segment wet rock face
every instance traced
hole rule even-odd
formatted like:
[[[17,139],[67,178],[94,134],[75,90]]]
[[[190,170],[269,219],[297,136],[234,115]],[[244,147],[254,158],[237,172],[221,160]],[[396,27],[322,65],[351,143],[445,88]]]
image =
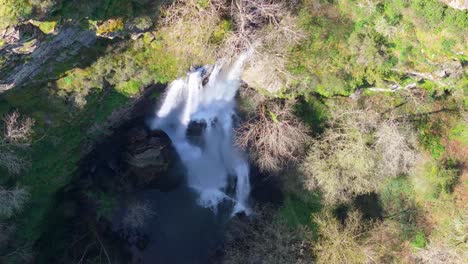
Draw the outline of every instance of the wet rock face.
[[[134,186],[140,188],[157,185],[166,175],[172,161],[173,151],[169,138],[162,132],[148,132],[141,128],[134,128],[128,131],[128,139],[127,150],[123,155],[127,168],[126,177],[133,182]]]
[[[105,192],[116,193],[132,193],[139,190],[151,188],[162,189],[170,188],[168,186],[177,186],[181,181],[182,178],[167,174],[169,170],[177,160],[177,155],[168,136],[163,131],[151,131],[147,129],[142,120],[137,121],[132,121],[114,130],[113,134],[99,144],[95,145],[94,150],[89,153],[83,162],[81,176],[82,179],[88,179],[92,185]]]

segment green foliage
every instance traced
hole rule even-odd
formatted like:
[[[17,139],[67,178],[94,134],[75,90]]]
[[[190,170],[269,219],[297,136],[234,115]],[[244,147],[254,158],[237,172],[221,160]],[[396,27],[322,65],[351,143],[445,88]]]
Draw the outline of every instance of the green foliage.
[[[434,0],[417,0],[412,2],[412,6],[418,15],[421,15],[428,22],[429,26],[434,27],[443,24],[453,29],[458,29],[465,30],[468,25],[468,10],[458,10],[451,8],[444,4],[440,1]]]
[[[197,0],[197,6],[203,9],[204,9],[208,8],[210,4],[210,0]]]
[[[226,19],[224,19],[220,21],[214,30],[210,38],[210,42],[214,44],[218,44],[222,43],[222,42],[232,30],[233,24],[232,26],[232,22]]]
[[[362,230],[364,225],[361,216],[356,212],[351,212],[346,218],[344,225],[329,212],[326,212],[314,217],[314,221],[318,224],[320,233],[320,239],[314,244],[313,251],[316,256],[316,263],[336,264],[347,263],[354,264],[365,263],[367,259],[362,246],[359,243],[358,239],[362,234]]]
[[[292,73],[300,76],[304,76],[303,82],[308,86],[312,86],[316,87],[317,92],[325,96],[330,96],[334,94],[350,94],[353,90],[352,85],[346,82],[351,79],[352,73],[346,70],[346,65],[350,63],[351,57],[346,41],[352,31],[353,25],[348,20],[340,21],[335,21],[329,18],[312,16],[308,10],[302,10],[300,14],[300,20],[307,33],[307,38],[302,45],[295,47],[291,54],[289,69]]]
[[[97,25],[96,33],[99,34],[103,34],[115,32],[120,31],[124,29],[124,23],[122,19],[110,19],[103,22],[98,26]]]
[[[32,20],[31,23],[37,26],[43,33],[48,34],[49,34],[55,31],[55,29],[58,23],[57,21],[40,21]]]
[[[440,23],[443,19],[445,10],[447,7],[438,1],[434,0],[415,0],[417,1],[413,1],[412,6],[416,12],[424,17],[429,23],[433,24]]]
[[[418,171],[414,174],[412,179],[414,183],[414,187],[417,194],[420,200],[429,201],[439,199],[441,195],[446,195],[452,192],[455,185],[456,185],[458,178],[458,169],[449,167],[447,168],[432,161],[430,161],[423,164]]]
[[[319,193],[315,192],[303,191],[306,193],[300,197],[293,193],[287,195],[284,200],[284,203],[280,209],[279,212],[280,217],[285,221],[288,226],[296,228],[300,226],[307,226],[313,231],[317,229],[317,227],[311,219],[312,215],[319,212],[322,208],[321,197]]]
[[[411,240],[411,245],[415,248],[420,249],[425,248],[428,242],[426,236],[423,231],[417,231],[412,241]]]
[[[401,234],[403,239],[407,239],[413,236],[419,211],[415,198],[415,194],[412,183],[407,177],[402,176],[389,180],[379,193],[379,196],[382,203],[382,206],[388,218],[395,220],[400,224],[400,228],[404,231]]]
[[[32,6],[29,0],[0,0],[0,29],[1,29],[11,24],[14,24],[30,15],[32,11]]]
[[[328,114],[326,104],[317,97],[312,96],[308,96],[298,101],[298,102],[295,106],[295,112],[298,117],[308,125],[310,126],[312,131],[318,134],[322,133],[324,129],[324,125]]]
[[[465,145],[468,145],[468,124],[465,122],[461,122],[453,127],[453,128],[450,132],[450,139],[454,139],[459,141],[460,142]]]
[[[438,159],[445,153],[445,148],[441,140],[441,135],[443,126],[440,121],[429,123],[424,123],[420,127],[420,132],[419,139],[422,144],[430,153],[433,158]]]
[[[401,1],[339,1],[335,3],[326,2],[316,6],[313,1],[306,1],[299,13],[301,25],[305,32],[307,38],[291,51],[289,72],[301,77],[300,87],[305,86],[308,91],[313,90],[324,96],[349,95],[358,87],[384,87],[389,82],[403,83],[405,76],[397,73],[395,69],[404,68],[416,69],[424,72],[437,70],[427,60],[447,61],[465,52],[464,40],[459,33],[468,27],[468,10],[462,11],[447,7],[438,0]],[[429,89],[433,89],[440,85],[431,82]]]

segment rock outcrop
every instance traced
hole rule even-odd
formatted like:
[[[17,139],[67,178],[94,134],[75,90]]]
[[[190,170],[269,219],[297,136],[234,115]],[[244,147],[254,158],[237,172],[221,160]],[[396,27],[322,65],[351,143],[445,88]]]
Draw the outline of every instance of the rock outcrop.
[[[53,60],[58,63],[65,60],[68,56],[77,54],[82,47],[89,46],[93,44],[96,39],[96,34],[92,31],[84,30],[76,26],[63,27],[56,36],[55,34],[49,42],[45,40],[45,34],[37,27],[29,23],[19,25],[13,28],[8,28],[0,33],[0,39],[3,39],[7,44],[0,48],[0,55],[7,56],[13,61],[18,61],[18,58],[11,58],[22,54],[29,54],[28,60],[23,63],[14,63],[15,66],[9,67],[8,63],[0,68],[8,68],[8,70],[0,69],[0,93],[15,87],[20,86],[37,75],[42,70],[45,65]],[[34,41],[33,45],[31,45],[31,41]]]
[[[143,129],[139,128],[133,128],[128,133],[128,139],[127,150],[124,154],[124,159],[128,167],[125,173],[126,177],[132,182],[135,187],[140,188],[157,185],[161,178],[166,176],[168,168],[171,162],[172,148],[170,141],[167,136],[162,132],[149,133]]]

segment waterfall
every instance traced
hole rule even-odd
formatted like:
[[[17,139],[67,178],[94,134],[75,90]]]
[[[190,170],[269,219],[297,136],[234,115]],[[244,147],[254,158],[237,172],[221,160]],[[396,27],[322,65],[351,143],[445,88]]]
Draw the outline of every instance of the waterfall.
[[[185,77],[174,80],[168,87],[168,91],[152,125],[152,129],[161,129],[166,132],[171,139],[187,170],[187,181],[189,186],[198,192],[199,196],[198,201],[199,205],[212,209],[216,212],[219,203],[225,200],[232,200],[235,204],[233,214],[240,212],[248,213],[249,209],[247,203],[250,191],[249,172],[249,165],[242,152],[234,146],[233,141],[234,134],[233,130],[235,110],[235,96],[240,85],[240,76],[247,54],[242,54],[230,67],[223,61],[218,62],[214,65],[203,66],[189,72]],[[203,124],[199,137],[201,142],[192,143],[187,135],[187,131],[192,123]],[[235,194],[230,195],[227,193],[229,177],[233,177],[237,180]]]

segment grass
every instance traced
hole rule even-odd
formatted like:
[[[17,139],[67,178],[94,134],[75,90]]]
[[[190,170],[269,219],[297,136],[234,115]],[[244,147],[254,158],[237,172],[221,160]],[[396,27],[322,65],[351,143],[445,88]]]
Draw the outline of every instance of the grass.
[[[367,9],[360,5],[361,1],[354,1],[347,4],[339,3],[323,3],[318,7],[312,4],[315,1],[306,1],[299,13],[300,23],[307,37],[303,42],[292,49],[289,60],[289,71],[295,75],[299,76],[300,86],[306,86],[308,91],[314,90],[322,96],[347,95],[353,93],[355,89],[376,86],[385,88],[385,82],[403,83],[406,77],[391,70],[410,68],[420,72],[432,72],[437,70],[435,63],[441,64],[454,59],[462,59],[466,50],[463,35],[459,33],[468,20],[468,11],[455,11],[436,0],[417,0],[411,6],[400,1],[381,1],[372,8]],[[426,81],[422,86],[429,90],[437,89],[440,85]],[[464,86],[456,84],[457,90]]]
[[[468,145],[468,124],[465,122],[460,122],[454,126],[450,132],[449,138],[452,139],[458,140],[460,142],[465,145]]]
[[[411,244],[414,248],[418,249],[422,249],[422,248],[426,247],[426,246],[428,242],[426,236],[423,231],[418,231],[415,235],[412,241],[411,240]]]
[[[89,139],[88,130],[93,124],[103,122],[116,109],[126,104],[140,89],[144,85],[154,82],[169,82],[182,70],[180,65],[173,54],[166,52],[164,44],[161,40],[149,41],[144,38],[129,44],[128,48],[123,51],[103,50],[101,45],[95,47],[105,54],[87,67],[79,68],[73,67],[73,60],[65,62],[72,70],[62,73],[58,71],[49,76],[61,76],[56,82],[52,82],[48,89],[43,86],[31,86],[12,91],[6,95],[5,101],[0,102],[0,110],[5,109],[18,108],[20,112],[36,118],[35,136],[36,140],[29,153],[29,158],[33,161],[31,169],[19,179],[19,184],[28,187],[31,192],[31,199],[22,214],[17,217],[18,227],[18,236],[21,242],[37,240],[47,228],[50,223],[46,218],[54,203],[54,195],[71,180],[82,154],[82,144]],[[86,99],[86,103],[81,110],[66,103],[68,99],[76,94],[80,94]],[[103,79],[114,89],[102,89],[104,85]],[[46,125],[46,114],[52,121],[51,125]],[[109,205],[105,203],[104,209]]]
[[[396,178],[389,180],[380,192],[379,195],[386,217],[390,220],[394,220],[399,223],[399,227],[402,231],[401,233],[402,237],[399,239],[405,240],[413,237],[417,228],[416,225],[416,221],[418,217],[420,209],[419,209],[415,199],[415,193],[413,184],[407,177],[401,176]]]
[[[414,173],[411,175],[417,199],[422,202],[434,201],[442,199],[442,196],[451,194],[455,185],[457,184],[458,176],[458,170],[454,168],[448,167],[447,168],[430,159],[421,160]]]
[[[35,129],[37,141],[32,146],[30,158],[33,162],[30,170],[19,179],[19,184],[27,187],[31,192],[31,199],[24,211],[17,219],[20,227],[18,236],[24,241],[35,241],[40,237],[48,222],[45,217],[53,204],[53,198],[57,191],[68,183],[76,169],[82,153],[82,144],[87,138],[87,128],[96,122],[102,122],[116,108],[123,105],[128,101],[127,97],[114,91],[97,93],[90,96],[87,107],[82,111],[75,114],[68,112],[67,108],[54,106],[49,99],[46,105],[41,90],[34,87],[21,90],[8,98],[11,106],[17,107],[24,113],[35,115],[46,113],[53,115],[53,124],[49,126],[39,119],[38,125]],[[22,105],[16,105],[19,100]],[[35,113],[30,112],[33,108]]]
[[[316,192],[307,192],[304,197],[299,197],[293,193],[287,194],[284,200],[284,202],[278,213],[280,218],[284,219],[287,225],[293,228],[296,228],[300,226],[308,226],[312,231],[316,231],[317,227],[312,220],[313,214],[320,212],[322,208],[321,199],[320,194]],[[315,234],[317,232],[312,232]]]

